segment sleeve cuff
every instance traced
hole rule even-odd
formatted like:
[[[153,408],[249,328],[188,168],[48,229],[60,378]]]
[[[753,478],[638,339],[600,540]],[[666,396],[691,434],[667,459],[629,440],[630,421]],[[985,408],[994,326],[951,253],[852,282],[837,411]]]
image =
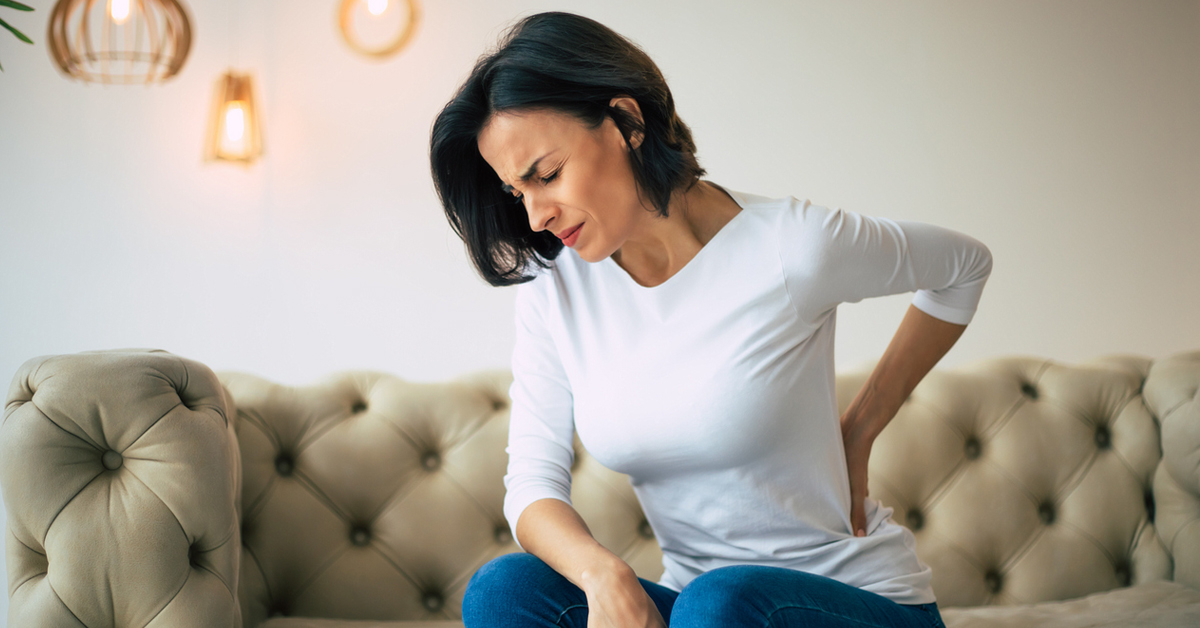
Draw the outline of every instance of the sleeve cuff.
[[[975,313],[975,309],[965,309],[948,305],[938,302],[928,290],[918,290],[912,300],[912,304],[927,314],[944,321],[961,325],[966,325],[970,323]]]
[[[505,515],[514,541],[521,550],[525,550],[517,536],[516,528],[519,517],[527,507],[536,501],[546,498],[558,499],[570,506],[572,505],[569,496],[565,497],[557,491],[547,487],[534,487],[523,491],[506,500],[504,506]]]

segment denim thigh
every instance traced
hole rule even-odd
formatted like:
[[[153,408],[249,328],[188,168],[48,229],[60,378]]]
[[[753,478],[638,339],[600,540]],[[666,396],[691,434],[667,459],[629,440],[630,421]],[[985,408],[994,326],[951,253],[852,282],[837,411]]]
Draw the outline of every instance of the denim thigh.
[[[586,628],[587,620],[586,593],[533,554],[518,552],[500,556],[490,561],[477,570],[468,583],[462,606],[462,618],[466,628],[524,628],[557,626]],[[677,592],[639,577],[641,584],[658,608],[664,619],[668,622]]]
[[[916,605],[902,605],[880,595],[825,577],[797,570],[764,566],[739,565],[717,568],[698,576],[686,585],[676,599],[672,609],[671,628],[725,627],[788,628],[803,626],[807,628],[845,627],[850,628],[876,627],[883,628],[944,628],[936,602]]]

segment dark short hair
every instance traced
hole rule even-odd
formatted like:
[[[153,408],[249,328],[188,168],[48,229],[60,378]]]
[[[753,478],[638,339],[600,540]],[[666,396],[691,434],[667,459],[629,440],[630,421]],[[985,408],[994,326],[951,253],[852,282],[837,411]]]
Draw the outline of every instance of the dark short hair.
[[[565,12],[544,12],[525,17],[505,32],[496,48],[479,58],[469,76],[437,116],[431,129],[430,156],[432,175],[440,201],[455,233],[463,240],[478,271],[494,287],[530,282],[535,276],[523,274],[532,263],[546,269],[564,248],[562,241],[549,231],[532,231],[522,201],[501,189],[502,181],[478,151],[478,136],[492,115],[502,112],[549,110],[570,115],[592,130],[601,126],[605,117],[611,117],[628,143],[635,132],[642,135],[641,145],[629,152],[634,180],[660,215],[666,218],[671,197],[677,189],[690,189],[706,171],[700,167],[690,129],[676,114],[673,97],[660,70],[640,47],[609,28],[589,18]],[[636,99],[644,121],[609,103],[620,94]]]

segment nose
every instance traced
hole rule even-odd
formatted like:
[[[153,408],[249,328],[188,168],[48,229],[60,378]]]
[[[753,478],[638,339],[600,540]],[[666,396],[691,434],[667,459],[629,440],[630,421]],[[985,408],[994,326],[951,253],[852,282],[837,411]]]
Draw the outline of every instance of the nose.
[[[541,231],[547,229],[550,222],[558,216],[558,211],[554,203],[539,192],[531,193],[527,192],[522,195],[530,222],[530,226],[533,231]]]

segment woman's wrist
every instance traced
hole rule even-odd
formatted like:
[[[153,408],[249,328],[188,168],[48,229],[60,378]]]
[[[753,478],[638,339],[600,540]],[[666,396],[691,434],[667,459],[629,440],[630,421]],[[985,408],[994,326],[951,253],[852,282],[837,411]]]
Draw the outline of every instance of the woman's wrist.
[[[607,555],[599,555],[580,572],[581,589],[590,594],[594,591],[627,582],[631,580],[636,581],[637,577],[631,567],[617,556],[607,552]]]

